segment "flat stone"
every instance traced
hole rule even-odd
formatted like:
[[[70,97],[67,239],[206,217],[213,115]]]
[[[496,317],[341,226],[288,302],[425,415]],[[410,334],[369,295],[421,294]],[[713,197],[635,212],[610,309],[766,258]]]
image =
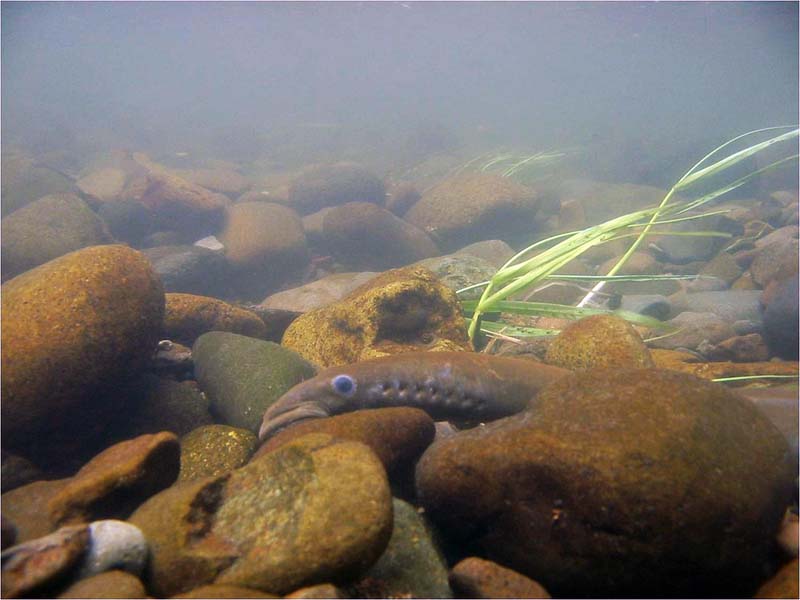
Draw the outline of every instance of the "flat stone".
[[[2,552],[2,578],[0,582],[3,598],[16,598],[41,593],[43,598],[48,596],[46,591],[68,575],[86,552],[89,541],[88,527],[84,525],[76,525],[62,528],[51,534],[12,547]]]
[[[176,436],[168,431],[155,434],[147,434],[114,445],[92,459],[62,488],[48,501],[48,514],[53,523],[87,522],[108,517],[125,517],[146,498],[172,484],[177,477],[179,469],[179,445]]]

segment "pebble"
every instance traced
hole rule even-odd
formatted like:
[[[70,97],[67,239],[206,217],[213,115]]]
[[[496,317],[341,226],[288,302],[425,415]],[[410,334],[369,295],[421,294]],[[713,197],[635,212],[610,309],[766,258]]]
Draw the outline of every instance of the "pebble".
[[[92,522],[89,526],[90,540],[88,552],[79,568],[79,577],[87,577],[115,569],[122,570],[137,575],[141,573],[147,560],[148,554],[148,545],[143,533],[138,527],[124,521],[110,519]]]

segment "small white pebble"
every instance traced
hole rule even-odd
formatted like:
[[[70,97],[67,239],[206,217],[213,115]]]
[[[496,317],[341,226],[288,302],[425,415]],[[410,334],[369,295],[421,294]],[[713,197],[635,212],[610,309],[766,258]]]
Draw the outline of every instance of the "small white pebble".
[[[138,575],[143,571],[148,555],[148,544],[141,530],[132,524],[118,520],[101,520],[93,522],[89,525],[90,533],[89,550],[79,570],[79,576],[82,578],[102,573],[112,569],[120,569]]]

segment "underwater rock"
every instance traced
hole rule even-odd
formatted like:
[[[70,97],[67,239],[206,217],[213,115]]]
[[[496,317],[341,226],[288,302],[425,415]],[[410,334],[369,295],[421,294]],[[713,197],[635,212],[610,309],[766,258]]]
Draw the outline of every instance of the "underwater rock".
[[[84,201],[74,194],[55,194],[40,198],[2,219],[1,251],[3,281],[65,254],[85,247],[111,243],[113,240],[103,221],[94,213]]]
[[[170,596],[170,598],[195,599],[223,599],[228,598],[232,599],[247,598],[258,599],[281,598],[281,596],[274,595],[262,591],[234,585],[210,584],[197,587],[185,593]],[[336,596],[324,596],[327,598]]]
[[[224,476],[204,478],[176,485],[149,499],[129,519],[143,530],[152,549],[146,576],[148,587],[155,595],[168,596],[208,583],[242,586],[282,594],[306,585],[356,577],[367,569],[386,548],[392,529],[392,500],[385,472],[377,457],[365,445],[318,434],[304,436]]]
[[[183,481],[205,477],[222,475],[246,464],[255,451],[258,444],[257,436],[249,430],[216,424],[210,424],[198,428],[185,435],[180,441],[181,451],[181,463],[178,481]]]
[[[348,364],[371,358],[404,352],[424,350],[466,350],[470,349],[457,298],[453,292],[437,280],[431,272],[420,266],[388,271],[364,284],[340,301],[317,310],[306,313],[291,323],[284,334],[282,344],[321,367]]]
[[[435,523],[456,541],[472,544],[481,554],[538,581],[554,596],[588,597],[715,595],[743,597],[755,591],[792,491],[795,475],[789,460],[789,449],[781,433],[749,402],[721,386],[686,375],[658,369],[603,369],[594,369],[561,379],[543,390],[530,411],[460,433],[430,446],[417,465],[417,498]]]
[[[668,323],[676,329],[669,335],[649,342],[651,348],[672,349],[680,348],[695,349],[703,342],[715,344],[734,336],[735,332],[730,322],[715,314],[708,312],[701,313],[685,311],[673,318]]]
[[[3,450],[2,453],[2,463],[0,466],[0,488],[4,493],[37,480],[44,479],[42,471],[34,464],[24,457],[13,454]]]
[[[272,294],[261,302],[260,307],[264,309],[290,310],[298,313],[302,313],[321,308],[340,300],[348,295],[352,291],[376,277],[379,273],[370,271],[358,272],[335,273],[301,286]]]
[[[376,563],[363,574],[362,579],[348,586],[346,597],[358,598],[371,597],[369,591],[377,589],[381,591],[381,598],[452,598],[453,594],[448,583],[447,563],[432,536],[431,529],[424,516],[417,511],[415,507],[400,499],[393,497],[393,525],[391,537],[385,550]],[[363,593],[360,588],[362,581],[366,588]]]
[[[111,519],[96,521],[89,524],[90,541],[88,551],[83,558],[78,571],[78,577],[88,577],[115,569],[119,569],[137,575],[141,573],[147,560],[149,549],[143,534],[137,527],[124,521]]]
[[[481,173],[462,175],[447,179],[426,192],[418,202],[408,210],[404,219],[429,233],[444,250],[454,250],[472,242],[489,239],[512,239],[518,236],[532,237],[546,217],[539,195],[532,189],[497,175]]]
[[[379,409],[363,410],[322,419],[314,419],[298,423],[268,439],[253,456],[253,460],[297,438],[310,433],[323,433],[342,439],[360,442],[370,447],[380,459],[387,471],[391,474],[399,469],[411,466],[433,440],[435,431],[433,420],[423,410],[407,407],[394,407]]]
[[[573,370],[583,370],[595,367],[653,367],[654,364],[648,349],[632,325],[623,319],[609,315],[593,315],[579,320],[564,328],[550,344],[545,359],[545,363]]]
[[[109,431],[108,440],[120,441],[141,435],[169,431],[179,436],[187,433],[200,426],[212,423],[213,419],[209,412],[209,400],[200,391],[195,381],[178,381],[149,372],[127,385],[113,392],[124,397],[124,406],[108,425]]]
[[[725,340],[707,350],[703,349],[703,353],[709,360],[716,361],[749,362],[763,362],[770,359],[769,351],[761,335],[754,333],[750,334],[732,337]]]
[[[115,239],[128,243],[136,247],[141,247],[146,237],[150,234],[155,233],[156,222],[153,214],[139,202],[134,200],[123,200],[116,202],[103,203],[98,210],[98,215],[104,222]]]
[[[47,506],[51,498],[55,496],[70,480],[69,478],[58,480],[38,481],[28,484],[2,494],[2,514],[4,519],[8,519],[15,527],[17,534],[15,543],[21,543],[44,536],[52,532],[57,528],[48,515]]]
[[[381,271],[386,269],[405,266],[418,260],[438,255],[440,252],[433,240],[422,229],[403,220],[384,208],[368,202],[349,202],[331,209],[323,216],[322,243],[337,259],[352,269]]]
[[[354,163],[341,162],[327,165],[317,165],[306,168],[290,182],[287,204],[302,215],[307,215],[329,206],[336,206],[349,202],[369,202],[383,206],[385,199],[384,182],[364,167]]]
[[[161,284],[144,255],[123,245],[92,247],[76,251],[44,264],[5,283],[2,292],[2,427],[3,443],[7,448],[41,446],[43,440],[35,437],[43,431],[64,428],[64,415],[78,416],[99,392],[139,374],[149,360],[158,340],[164,312],[164,295]],[[70,436],[80,439],[81,425],[69,431]]]
[[[229,293],[230,268],[223,254],[218,252],[192,245],[179,245],[177,246],[159,246],[146,249],[142,251],[151,263],[163,283],[165,292],[192,294],[203,296],[224,297]]]
[[[450,584],[458,598],[515,598],[519,599],[530,598],[551,598],[546,590],[535,581],[517,572],[490,561],[476,557],[469,557],[456,564],[450,572],[449,577]]]
[[[309,586],[298,589],[289,594],[285,595],[284,598],[291,599],[331,599],[346,598],[345,594],[338,588],[332,584],[316,584],[318,585]]]
[[[413,184],[406,182],[398,182],[390,184],[386,192],[386,208],[396,215],[402,218],[409,209],[421,198],[421,194]]]
[[[2,203],[0,203],[0,214],[4,217],[32,202],[47,195],[68,193],[74,194],[79,192],[73,181],[64,175],[52,169],[39,165],[33,158],[13,152],[6,152],[5,147],[1,161],[2,167]]]
[[[786,279],[773,281],[765,291],[762,297],[763,310],[763,332],[764,338],[772,353],[777,356],[789,360],[798,360],[798,274]]]
[[[731,362],[704,362],[695,354],[673,350],[651,348],[651,355],[657,367],[691,374],[704,379],[712,379],[745,376],[776,375],[795,377],[798,375],[798,363],[782,361],[754,362],[741,363]],[[728,385],[736,385],[730,381]],[[740,384],[745,385],[747,381]]]
[[[163,337],[188,345],[193,344],[197,337],[209,331],[225,331],[262,339],[266,334],[266,326],[256,314],[212,297],[168,292],[165,296],[165,309]]]
[[[620,309],[623,310],[640,314],[662,320],[668,319],[673,310],[672,305],[668,298],[661,295],[649,294],[631,294],[622,296]]]
[[[800,584],[798,581],[798,570],[800,563],[797,558],[786,564],[770,579],[757,590],[753,598],[773,599],[778,598],[793,599],[800,597]]]
[[[233,198],[241,195],[252,185],[248,178],[232,169],[227,169],[215,168],[213,169],[198,169],[174,170],[175,174],[192,183],[211,191],[221,193]]]
[[[713,314],[730,323],[747,320],[748,321],[759,322],[761,318],[759,307],[759,300],[762,294],[758,291],[740,290],[724,290],[720,291],[707,291],[686,294],[686,310],[693,313]]]
[[[48,597],[48,592],[66,578],[86,552],[89,542],[89,534],[87,525],[76,525],[62,528],[52,534],[11,547],[3,552],[1,585],[3,598],[34,597]]]
[[[454,254],[425,259],[417,262],[413,266],[423,267],[433,272],[441,282],[455,292],[468,286],[486,281],[494,275],[496,270],[492,264],[481,258],[470,254],[460,254]],[[459,300],[471,300],[480,298],[483,289],[474,289],[459,296]]]
[[[786,279],[798,273],[798,239],[784,239],[765,246],[759,250],[750,267],[753,280],[765,289],[771,281]]]
[[[193,235],[196,239],[216,232],[223,221],[225,207],[231,202],[226,196],[212,192],[198,185],[192,183],[176,175],[164,167],[152,161],[144,153],[133,153],[133,160],[146,171],[145,183],[135,190],[126,190],[123,195],[137,200],[154,213],[162,229],[171,229]]]
[[[76,185],[83,193],[104,203],[111,203],[119,199],[125,187],[127,176],[126,172],[120,168],[112,167],[104,167],[92,171],[82,177],[76,181]]]
[[[279,204],[263,202],[237,203],[228,208],[225,227],[217,237],[225,247],[225,256],[234,271],[235,286],[241,295],[261,300],[268,292],[298,273],[308,264],[310,258],[300,218],[294,210]]]
[[[124,518],[145,499],[172,484],[177,478],[180,465],[180,451],[177,437],[168,431],[155,434],[146,434],[110,447],[91,460],[52,497],[47,504],[47,513],[51,521],[59,525],[109,518]]]
[[[110,570],[105,572],[78,580],[70,585],[56,597],[60,599],[73,598],[148,598],[148,594],[139,578],[127,572],[120,570]]]
[[[682,265],[696,261],[705,261],[716,255],[720,249],[730,244],[730,240],[725,238],[702,236],[652,236],[651,247],[657,248],[661,258],[666,262]],[[697,220],[685,221],[672,224],[669,230],[677,232],[713,231],[741,235],[744,231],[742,225],[726,216],[721,215]]]
[[[211,402],[211,410],[225,424],[257,432],[266,409],[291,387],[303,380],[314,376],[315,368],[296,353],[277,344],[227,332],[209,332],[199,337],[193,347],[196,380]]]
[[[699,275],[713,277],[722,280],[728,287],[742,275],[742,270],[734,258],[729,252],[724,251],[719,253],[712,259],[700,270]],[[698,283],[698,281],[692,283]]]
[[[504,241],[495,239],[476,242],[463,247],[453,253],[457,255],[462,254],[472,255],[485,260],[491,264],[497,269],[501,268],[506,262],[517,253]]]

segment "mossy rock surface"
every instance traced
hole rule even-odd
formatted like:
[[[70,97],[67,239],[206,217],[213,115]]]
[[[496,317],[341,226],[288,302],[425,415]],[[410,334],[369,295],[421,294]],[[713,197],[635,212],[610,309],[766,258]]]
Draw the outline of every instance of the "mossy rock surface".
[[[429,233],[444,249],[455,250],[467,244],[478,241],[497,238],[507,240],[519,235],[531,237],[535,234],[541,206],[537,193],[532,189],[498,175],[482,173],[462,175],[445,180],[425,193],[420,200],[409,209],[404,219]]]
[[[382,205],[385,201],[385,189],[383,181],[364,167],[355,163],[340,162],[331,164],[310,166],[297,175],[289,184],[287,204],[303,215],[308,215],[326,207],[339,205],[349,202],[370,202]]]
[[[112,238],[103,221],[77,195],[65,193],[45,196],[16,211],[2,220],[2,276],[4,281],[48,261],[59,257],[69,252],[89,246],[105,244],[112,242]]]
[[[386,547],[392,530],[392,501],[386,474],[378,458],[363,444],[338,440],[326,435],[307,435],[225,476],[203,478],[178,484],[149,499],[128,519],[145,533],[152,553],[145,575],[149,590],[160,596],[174,595],[208,583],[242,586],[282,595],[305,585],[346,580],[356,577],[372,564]]]
[[[258,442],[257,436],[249,430],[216,424],[210,424],[196,429],[183,436],[180,441],[181,453],[181,463],[179,477],[179,482],[204,477],[221,475],[240,467],[246,463],[256,449]]]
[[[262,339],[266,334],[266,328],[263,322],[256,314],[212,297],[175,293],[166,293],[166,300],[164,326],[164,337],[190,346],[202,334],[211,331],[225,331]]]
[[[227,332],[210,332],[199,336],[192,349],[195,366],[195,375],[199,385],[211,400],[211,411],[225,424],[258,432],[264,413],[278,398],[295,385],[315,375],[315,368],[296,353],[277,344]]]
[[[291,323],[284,334],[282,344],[322,367],[341,365],[386,355],[412,351],[470,350],[464,323],[455,293],[444,285],[428,270],[420,266],[388,271],[364,284],[340,301],[317,310],[306,313]]]
[[[594,367],[654,367],[655,365],[642,339],[630,323],[620,318],[608,315],[593,315],[582,319],[567,326],[550,344],[546,356],[546,363],[573,370],[583,370]]]
[[[154,351],[162,325],[164,308],[164,293],[160,282],[144,255],[125,246],[111,245],[92,247],[76,251],[44,264],[5,283],[2,290],[2,431],[5,445],[28,445],[34,435],[53,428],[58,429],[65,416],[73,416],[99,392],[120,381],[139,374]],[[74,430],[71,435],[79,437],[80,431]]]
[[[479,554],[539,581],[554,597],[700,597],[707,596],[749,597],[760,583],[764,567],[791,496],[796,474],[790,464],[790,449],[780,432],[748,401],[724,387],[688,375],[656,369],[605,369],[590,370],[567,377],[544,389],[529,412],[457,434],[431,446],[418,463],[416,484],[420,503],[444,532],[477,550]]]

